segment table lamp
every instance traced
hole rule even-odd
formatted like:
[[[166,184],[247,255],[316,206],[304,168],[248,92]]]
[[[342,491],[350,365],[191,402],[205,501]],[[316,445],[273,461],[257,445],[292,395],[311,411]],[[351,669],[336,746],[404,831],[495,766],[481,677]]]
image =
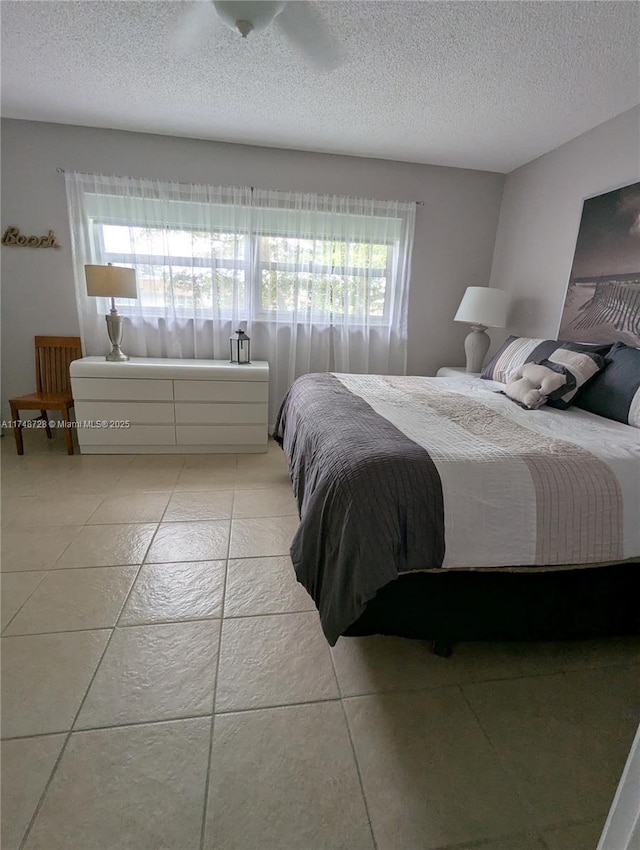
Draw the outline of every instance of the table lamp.
[[[485,332],[487,327],[505,327],[506,323],[508,302],[508,294],[502,290],[488,287],[478,287],[472,286],[467,288],[453,321],[465,322],[471,325],[473,331],[465,338],[466,371],[472,373],[479,373],[482,369],[482,364],[490,344],[490,338]]]
[[[115,305],[115,298],[137,298],[136,274],[134,269],[109,265],[85,265],[86,286],[88,295],[94,297],[106,297],[111,299],[111,308],[110,313],[106,315],[107,330],[112,347],[110,353],[104,358],[108,361],[121,362],[128,361],[130,357],[123,353],[120,347],[123,333],[122,318],[117,312]]]

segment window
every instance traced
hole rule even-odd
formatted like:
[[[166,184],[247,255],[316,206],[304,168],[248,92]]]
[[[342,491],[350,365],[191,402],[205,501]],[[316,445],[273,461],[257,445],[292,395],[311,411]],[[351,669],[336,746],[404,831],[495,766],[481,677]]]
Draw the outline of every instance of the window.
[[[369,242],[355,242],[270,236],[259,238],[260,273],[259,282],[259,312],[265,314],[303,312],[324,319],[336,316],[383,320],[385,316],[388,268],[392,253],[391,246]]]
[[[187,224],[162,224],[153,220],[161,217],[155,204],[147,210],[150,221],[144,221],[145,204],[134,222],[106,211],[105,198],[96,195],[91,206],[96,210],[91,219],[97,261],[136,268],[139,296],[135,309],[126,298],[116,302],[122,315],[144,312],[147,316],[165,315],[168,309],[176,316],[207,315],[211,318],[273,321],[298,317],[306,321],[383,323],[389,320],[390,282],[398,255],[400,220],[386,217],[338,215],[315,211],[311,217],[303,211],[261,208],[256,213],[250,206],[242,210],[234,226],[227,208],[208,205],[209,230],[188,222],[202,217],[201,203],[180,204]]]
[[[402,374],[406,371],[407,310],[416,203],[209,185],[66,172],[65,181],[69,211],[77,305],[85,353],[98,355],[104,350],[104,314],[110,309],[107,300],[87,296],[84,264],[109,262],[136,268],[139,298],[119,300],[117,309],[124,317],[127,354],[140,357],[226,359],[229,355],[229,337],[243,320],[252,339],[252,358],[270,362],[270,421],[274,423],[280,401],[296,376],[314,371]]]
[[[128,226],[124,224],[101,224],[98,220],[94,226],[103,262],[136,268],[139,307],[164,314],[166,305],[171,303],[176,313],[191,313],[195,311],[207,311],[223,317],[231,315],[235,303],[242,315],[248,315],[247,283],[249,264],[249,238],[244,235],[219,231],[210,233],[187,229]],[[119,311],[126,315],[130,303],[126,298],[117,301]]]

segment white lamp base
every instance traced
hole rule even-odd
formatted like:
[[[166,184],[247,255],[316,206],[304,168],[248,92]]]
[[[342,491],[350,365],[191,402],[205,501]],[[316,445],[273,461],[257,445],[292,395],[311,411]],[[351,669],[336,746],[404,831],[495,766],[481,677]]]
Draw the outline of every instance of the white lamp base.
[[[490,339],[486,332],[486,326],[480,325],[472,325],[472,330],[465,340],[466,368],[466,372],[471,373],[478,373],[482,371],[482,365],[490,344]]]

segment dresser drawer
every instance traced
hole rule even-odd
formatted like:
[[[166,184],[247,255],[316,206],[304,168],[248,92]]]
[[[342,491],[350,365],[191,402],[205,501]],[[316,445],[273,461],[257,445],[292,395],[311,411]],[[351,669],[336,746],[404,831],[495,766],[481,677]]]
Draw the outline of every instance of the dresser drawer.
[[[175,408],[176,424],[219,424],[262,425],[267,426],[267,404],[256,404],[248,403],[244,404],[226,403],[188,403],[184,402],[176,404]]]
[[[175,381],[175,402],[185,401],[236,402],[268,402],[268,382],[251,382],[247,381],[239,382],[210,380],[206,381]]]
[[[75,405],[75,415],[77,421],[118,420],[125,420],[131,423],[157,425],[174,423],[174,407],[172,402],[115,402],[77,401]]]
[[[177,445],[215,445],[219,446],[242,445],[267,445],[267,425],[176,425],[176,431]]]
[[[128,428],[88,428],[78,429],[78,438],[81,448],[84,446],[89,447],[98,445],[104,446],[176,446],[175,425],[133,425]]]
[[[96,400],[173,401],[173,381],[164,379],[91,378],[79,378],[72,378],[72,392],[75,400]]]

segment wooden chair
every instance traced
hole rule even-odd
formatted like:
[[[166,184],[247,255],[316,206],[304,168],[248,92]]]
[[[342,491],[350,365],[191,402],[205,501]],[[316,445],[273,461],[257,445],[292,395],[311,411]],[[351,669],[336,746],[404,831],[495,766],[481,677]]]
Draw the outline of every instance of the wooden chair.
[[[80,337],[65,337],[35,336],[35,356],[37,389],[35,393],[9,399],[18,455],[24,455],[22,431],[23,422],[20,418],[19,410],[39,410],[41,416],[36,418],[45,420],[44,430],[50,440],[52,436],[47,411],[60,411],[64,424],[64,434],[68,455],[74,454],[72,429],[69,425],[69,410],[74,406],[69,375],[69,363],[82,357],[81,342]]]

